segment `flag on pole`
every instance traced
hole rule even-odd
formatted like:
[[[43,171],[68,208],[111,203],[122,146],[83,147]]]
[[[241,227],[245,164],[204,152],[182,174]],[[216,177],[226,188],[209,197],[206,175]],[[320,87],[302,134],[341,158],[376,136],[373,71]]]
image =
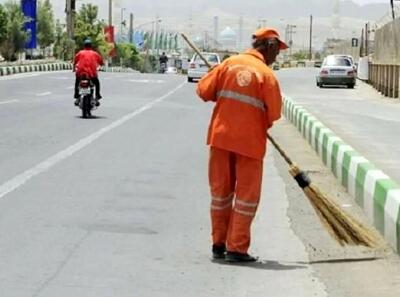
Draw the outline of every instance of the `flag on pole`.
[[[24,25],[24,29],[28,34],[28,39],[26,43],[26,48],[29,49],[35,49],[37,46],[37,1],[35,0],[22,0],[21,3],[22,11],[25,17],[26,21]]]

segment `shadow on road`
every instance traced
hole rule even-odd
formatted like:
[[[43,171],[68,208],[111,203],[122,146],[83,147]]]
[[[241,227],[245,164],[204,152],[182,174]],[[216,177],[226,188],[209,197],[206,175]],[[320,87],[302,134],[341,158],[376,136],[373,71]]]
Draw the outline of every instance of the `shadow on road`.
[[[268,270],[272,270],[281,271],[288,270],[303,269],[307,268],[307,265],[299,265],[283,264],[277,261],[269,260],[259,260],[255,262],[245,263],[232,263],[226,262],[223,260],[216,260],[212,259],[211,261],[214,263],[224,265],[240,267],[245,267],[257,269]]]
[[[86,118],[81,117],[83,116],[76,116],[76,118],[80,119],[89,120],[104,119],[108,119],[107,117],[103,116],[97,116],[91,115],[93,116]]]

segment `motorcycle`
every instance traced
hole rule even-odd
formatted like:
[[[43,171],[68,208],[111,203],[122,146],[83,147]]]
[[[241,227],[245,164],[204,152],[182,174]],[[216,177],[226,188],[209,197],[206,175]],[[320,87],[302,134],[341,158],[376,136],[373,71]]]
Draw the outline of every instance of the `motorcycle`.
[[[160,66],[160,73],[164,74],[165,73],[167,68],[166,63],[161,63]]]
[[[82,111],[82,116],[83,118],[87,118],[92,116],[91,111],[97,108],[96,104],[96,100],[94,97],[94,85],[93,83],[90,79],[86,78],[82,78],[79,83],[79,89],[78,87],[80,100],[79,102],[79,106]]]

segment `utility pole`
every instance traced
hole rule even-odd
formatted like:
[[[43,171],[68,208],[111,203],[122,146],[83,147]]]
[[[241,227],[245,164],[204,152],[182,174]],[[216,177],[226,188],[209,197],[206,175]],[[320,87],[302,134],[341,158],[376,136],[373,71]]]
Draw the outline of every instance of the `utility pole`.
[[[286,29],[287,31],[289,49],[289,54],[290,58],[292,54],[293,36],[293,33],[296,33],[293,29],[297,27],[298,26],[294,25],[288,24]]]
[[[129,41],[132,45],[133,41],[133,27],[134,17],[133,13],[130,13],[130,18],[129,31],[128,35],[129,33]]]
[[[67,33],[68,37],[71,39],[75,38],[74,37],[74,33],[75,13],[75,8],[76,10],[75,4],[75,0],[66,0],[66,7],[65,11],[66,15]]]
[[[312,37],[313,21],[313,17],[314,16],[310,15],[310,38],[309,53],[309,59],[311,62],[312,58]]]
[[[120,38],[120,42],[124,42],[124,28],[126,25],[126,23],[124,19],[124,11],[127,9],[125,8],[121,8],[121,15],[120,28],[120,32],[119,36]]]
[[[214,16],[213,23],[213,48],[214,50],[217,49],[218,45],[218,41],[219,25],[219,18],[218,16]]]
[[[369,38],[369,25],[367,22],[365,25],[365,55],[368,56],[369,54],[369,40],[368,42]]]
[[[112,0],[109,0],[109,25],[111,28],[112,24],[113,26],[112,21],[113,5],[113,4]]]
[[[391,9],[392,13],[392,18],[394,21],[395,17],[394,4],[394,0],[390,0]]]

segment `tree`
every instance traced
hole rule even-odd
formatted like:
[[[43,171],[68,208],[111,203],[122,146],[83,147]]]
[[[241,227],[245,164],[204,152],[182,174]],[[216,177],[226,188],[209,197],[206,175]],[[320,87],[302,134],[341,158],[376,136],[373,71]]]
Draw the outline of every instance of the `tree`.
[[[295,53],[292,56],[294,60],[304,60],[308,59],[309,53],[306,51],[299,51]]]
[[[53,44],[55,41],[54,18],[52,5],[49,0],[41,0],[38,7],[37,28],[38,31],[37,36],[39,45],[43,49]]]
[[[73,40],[71,40],[68,36],[67,32],[65,30],[65,26],[62,25],[59,20],[56,21],[55,32],[54,54],[56,58],[63,60],[71,61],[73,58],[74,52],[74,48],[75,46]]]
[[[0,45],[6,40],[6,36],[7,36],[6,32],[7,28],[7,14],[5,9],[3,5],[0,4]]]
[[[139,54],[136,48],[133,44],[127,43],[122,43],[117,45],[117,57],[119,58],[122,65],[123,66],[137,69],[139,66]]]
[[[0,52],[3,57],[7,60],[17,60],[17,54],[22,51],[25,47],[25,43],[28,39],[28,35],[24,29],[24,25],[26,21],[24,16],[21,10],[20,5],[12,1],[10,1],[5,4],[6,20],[7,24],[5,30],[5,37],[4,41],[0,44]]]
[[[105,23],[97,19],[98,13],[98,7],[94,5],[90,4],[83,4],[80,10],[77,15],[76,19],[75,28],[75,41],[78,49],[82,49],[85,39],[90,38],[92,41],[94,48],[100,51],[103,56],[107,55],[110,49],[110,45],[106,42],[105,37],[104,31]]]

